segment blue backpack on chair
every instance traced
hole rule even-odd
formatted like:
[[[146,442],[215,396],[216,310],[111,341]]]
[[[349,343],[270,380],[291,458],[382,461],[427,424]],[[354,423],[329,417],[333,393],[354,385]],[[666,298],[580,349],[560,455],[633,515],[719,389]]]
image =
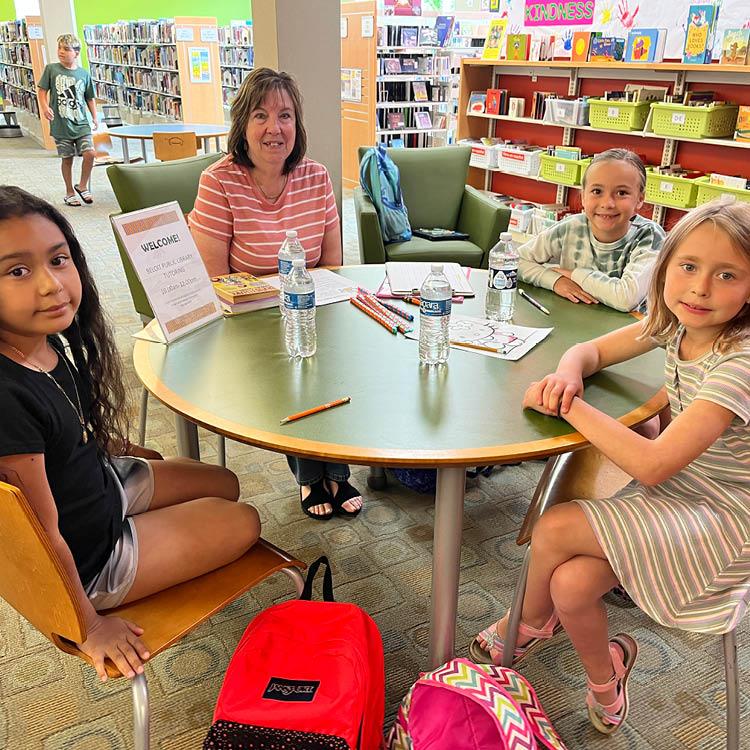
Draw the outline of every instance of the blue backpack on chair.
[[[407,210],[403,200],[400,184],[398,167],[387,154],[385,147],[381,144],[366,151],[360,163],[360,185],[372,202],[377,212],[384,244],[409,241],[412,236]]]

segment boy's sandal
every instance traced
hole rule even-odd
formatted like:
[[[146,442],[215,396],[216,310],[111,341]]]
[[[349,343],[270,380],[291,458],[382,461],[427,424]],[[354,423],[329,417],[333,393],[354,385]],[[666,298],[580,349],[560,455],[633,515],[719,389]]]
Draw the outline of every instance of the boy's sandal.
[[[77,186],[73,185],[76,192],[80,197],[82,201],[88,205],[93,204],[93,197],[91,193],[88,189],[82,190]]]
[[[64,204],[68,206],[76,207],[80,207],[82,205],[80,200],[76,195],[64,196]]]
[[[342,481],[328,479],[328,486],[330,497],[329,502],[332,503],[334,514],[345,517],[355,517],[362,511],[362,504],[357,510],[353,511],[348,510],[343,507],[344,503],[357,498],[361,498],[361,493],[346,480]],[[330,486],[330,481],[336,481],[338,487],[334,495]]]
[[[310,510],[313,506],[332,505],[332,499],[325,486],[323,479],[310,485],[311,491],[307,498],[302,499],[302,487],[299,488],[301,507],[306,515],[317,520],[328,520],[333,517],[334,513],[333,509],[327,513],[315,513]]]
[[[614,673],[611,679],[605,684],[594,684],[587,678],[588,691],[586,700],[589,718],[595,729],[605,735],[611,735],[619,729],[626,718],[629,706],[627,684],[630,673],[637,657],[638,647],[634,639],[626,634],[618,634],[609,641],[609,648],[612,660]],[[611,689],[615,684],[618,688],[617,698],[612,703],[605,705],[598,702],[596,695]]]
[[[496,632],[496,623],[483,630],[472,642],[469,647],[470,658],[477,664],[493,664],[498,667],[502,664],[504,644],[503,638]],[[527,643],[520,647],[515,647],[512,664],[514,666],[543,645],[544,641],[551,639],[563,629],[554,610],[549,619],[541,629],[537,629],[520,622],[518,628],[518,636],[532,638]],[[488,649],[483,648],[479,642],[480,638],[488,644]]]

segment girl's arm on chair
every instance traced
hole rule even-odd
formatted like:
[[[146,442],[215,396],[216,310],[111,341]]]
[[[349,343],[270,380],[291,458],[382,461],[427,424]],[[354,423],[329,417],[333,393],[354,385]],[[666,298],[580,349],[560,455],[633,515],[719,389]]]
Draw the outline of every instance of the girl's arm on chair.
[[[17,477],[19,485],[45,531],[72,584],[84,618],[87,640],[79,645],[80,649],[92,659],[95,668],[102,681],[106,681],[105,658],[109,658],[125,677],[132,677],[143,672],[143,663],[149,656],[148,650],[139,637],[144,631],[135,624],[114,616],[102,616],[98,614],[86,595],[69,548],[59,531],[57,509],[47,479],[43,454],[26,454],[0,457],[0,473]]]

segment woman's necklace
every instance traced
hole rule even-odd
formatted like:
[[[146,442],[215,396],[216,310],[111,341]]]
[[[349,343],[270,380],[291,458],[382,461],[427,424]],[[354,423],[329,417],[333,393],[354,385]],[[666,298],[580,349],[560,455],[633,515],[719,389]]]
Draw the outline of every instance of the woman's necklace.
[[[254,180],[255,184],[258,188],[267,201],[272,202],[276,201],[284,191],[287,184],[288,178],[288,173],[284,177],[283,184],[281,188],[275,195],[271,195],[267,194],[261,185],[259,181],[255,177]]]
[[[74,387],[77,403],[77,407],[71,400],[59,382],[47,371],[32,361],[21,351],[6,342],[2,342],[19,357],[30,365],[39,372],[45,375],[51,380],[73,409],[79,421],[82,431],[82,440],[84,444],[88,442],[88,430],[75,378],[65,355],[60,353],[58,356],[63,362],[69,374]]]

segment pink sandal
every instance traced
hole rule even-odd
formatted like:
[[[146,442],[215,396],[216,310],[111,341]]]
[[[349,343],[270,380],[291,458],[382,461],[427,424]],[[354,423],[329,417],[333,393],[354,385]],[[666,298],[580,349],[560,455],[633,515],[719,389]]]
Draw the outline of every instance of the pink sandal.
[[[606,735],[611,735],[619,729],[627,716],[629,705],[627,687],[628,678],[637,657],[638,647],[634,639],[626,634],[618,634],[609,641],[609,648],[613,665],[614,673],[611,679],[603,684],[594,684],[587,678],[588,691],[586,699],[589,719],[596,730]],[[605,705],[598,702],[595,696],[610,689],[616,684],[619,688],[617,697],[612,703]]]
[[[504,643],[502,637],[497,634],[496,623],[483,630],[471,643],[469,649],[470,659],[479,664],[490,663],[498,667],[502,664]],[[514,666],[540,647],[544,641],[549,640],[563,629],[554,610],[549,619],[541,629],[537,629],[520,622],[518,628],[518,636],[532,639],[523,646],[515,648],[512,662]],[[488,645],[488,649],[484,649],[479,643],[479,638],[483,639]]]

